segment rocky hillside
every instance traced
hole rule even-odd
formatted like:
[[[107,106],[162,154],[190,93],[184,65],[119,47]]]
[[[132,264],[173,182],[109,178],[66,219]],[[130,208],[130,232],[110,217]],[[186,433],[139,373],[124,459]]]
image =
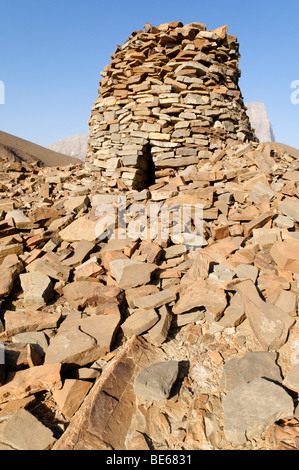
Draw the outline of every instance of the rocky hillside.
[[[64,154],[53,151],[28,141],[7,133],[0,131],[0,155],[2,159],[6,159],[11,162],[17,162],[38,163],[43,166],[61,166],[79,163],[78,159],[69,156]]]
[[[299,277],[298,255],[298,180],[299,168],[298,151],[273,144],[242,144],[214,154],[212,159],[190,175],[154,185],[142,192],[126,191],[103,185],[95,172],[87,170],[83,165],[46,169],[5,164],[1,169],[0,275],[1,307],[1,339],[5,357],[1,369],[0,404],[0,445],[1,449],[252,449],[299,449],[298,382],[299,331],[298,314]],[[169,238],[99,238],[97,209],[101,203],[116,201],[118,195],[125,195],[127,202],[127,224],[135,222],[135,215],[130,213],[130,206],[137,202],[143,206],[173,204],[180,200],[192,205],[204,202],[204,236],[202,248],[190,251],[170,234]]]

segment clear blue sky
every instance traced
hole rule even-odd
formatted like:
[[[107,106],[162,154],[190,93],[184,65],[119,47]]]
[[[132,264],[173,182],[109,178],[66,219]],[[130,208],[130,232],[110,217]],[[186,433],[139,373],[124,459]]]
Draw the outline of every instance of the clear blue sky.
[[[245,102],[258,101],[264,102],[275,132],[276,140],[299,148],[299,105],[291,104],[291,83],[299,78],[299,53],[298,0],[253,0],[244,3],[239,0],[157,0],[140,1],[134,0],[0,0],[0,79],[5,85],[5,104],[0,104],[0,130],[4,131],[45,146],[69,136],[88,133],[88,121],[92,105],[96,98],[101,71],[110,61],[110,54],[115,52],[117,44],[123,44],[133,30],[141,30],[147,22],[157,26],[162,23],[176,20],[184,23],[197,22],[206,23],[209,30],[228,24],[229,33],[238,37],[242,58],[240,64],[242,74],[240,85]]]

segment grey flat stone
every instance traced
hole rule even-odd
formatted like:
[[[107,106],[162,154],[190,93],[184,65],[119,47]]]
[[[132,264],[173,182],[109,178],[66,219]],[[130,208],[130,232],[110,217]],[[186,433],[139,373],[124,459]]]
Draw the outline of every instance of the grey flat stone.
[[[223,375],[221,379],[221,387],[226,392],[231,391],[242,384],[250,382],[256,378],[264,377],[281,383],[282,379],[279,366],[276,363],[277,357],[277,353],[273,352],[267,352],[248,352],[241,358],[234,358],[225,363],[223,370]]]
[[[283,387],[263,378],[257,378],[251,382],[241,385],[224,397],[223,402],[224,424],[224,433],[227,440],[234,445],[245,444],[247,440],[257,438],[274,423],[280,419],[289,417],[293,415],[294,405],[292,398]]]
[[[154,364],[141,371],[136,378],[134,384],[134,390],[135,394],[150,400],[164,400],[169,398],[173,386],[178,377],[179,367],[179,363],[176,361],[170,361],[166,362],[162,362]]]

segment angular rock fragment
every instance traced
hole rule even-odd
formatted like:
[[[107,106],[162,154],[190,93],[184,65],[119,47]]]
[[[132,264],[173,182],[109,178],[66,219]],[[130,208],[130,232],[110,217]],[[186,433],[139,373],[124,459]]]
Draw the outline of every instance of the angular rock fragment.
[[[135,394],[144,398],[151,400],[151,401],[168,399],[170,395],[172,387],[177,379],[179,371],[179,363],[176,361],[168,361],[166,362],[153,364],[140,372],[136,378],[134,384],[134,390]]]
[[[85,260],[88,256],[93,251],[95,247],[94,243],[91,242],[83,239],[84,240],[80,240],[75,249],[74,253],[71,257],[66,259],[61,262],[65,266],[75,266],[85,261]]]
[[[227,305],[227,301],[225,293],[222,289],[216,289],[209,283],[203,280],[199,280],[189,285],[180,296],[179,300],[173,308],[172,311],[176,315],[188,312],[195,308],[204,307],[213,318],[216,321],[220,319]]]
[[[157,323],[152,327],[148,331],[144,336],[146,340],[150,341],[150,342],[156,346],[160,346],[166,341],[170,327],[172,322],[173,316],[166,304],[164,305],[158,309],[159,317],[160,317]]]
[[[106,286],[100,282],[88,281],[77,281],[66,285],[63,289],[63,293],[68,302],[75,308],[79,310],[83,310],[86,306],[91,305],[98,305],[109,304],[119,305],[123,298],[123,294],[121,289],[115,286]]]
[[[7,417],[14,414],[14,413],[20,409],[26,409],[26,407],[34,404],[36,400],[34,395],[20,399],[16,399],[1,405],[0,417],[2,418]]]
[[[222,317],[219,321],[219,325],[223,326],[225,328],[236,327],[241,324],[245,317],[245,313],[244,306],[242,298],[240,294],[236,293],[231,299],[228,307],[226,308]]]
[[[46,260],[38,259],[30,263],[26,268],[27,272],[33,273],[34,272],[39,273],[42,275],[47,276],[55,280],[65,281],[69,280],[71,269],[61,264],[52,263]]]
[[[279,203],[278,205],[278,209],[285,215],[292,218],[293,219],[297,222],[299,222],[299,201],[288,198]]]
[[[81,405],[84,399],[92,386],[91,382],[73,379],[66,379],[62,388],[53,392],[53,397],[60,409],[63,415],[67,418],[71,418],[75,413]]]
[[[241,384],[250,382],[256,378],[261,377],[266,378],[275,382],[281,382],[282,380],[280,369],[276,363],[277,357],[277,353],[273,352],[264,352],[248,352],[241,358],[234,358],[225,363],[223,370],[223,375],[221,381],[221,385],[224,391],[229,392]]]
[[[20,409],[7,420],[0,434],[0,442],[12,450],[27,451],[38,451],[51,449],[56,440],[53,435],[52,431],[44,425],[28,411],[24,409]]]
[[[56,334],[51,340],[45,356],[45,364],[51,364],[56,363],[67,364],[71,367],[78,366],[82,366],[92,363],[109,352],[120,324],[120,315],[98,315],[82,318],[80,314],[66,319],[61,325]]]
[[[299,364],[295,364],[289,371],[287,375],[284,379],[283,381],[283,385],[289,389],[294,391],[299,394]]]
[[[120,288],[125,289],[136,287],[150,282],[152,273],[157,269],[157,265],[149,263],[145,263],[129,259],[117,259],[110,262],[110,270],[112,275],[116,280]]]
[[[0,267],[0,298],[5,297],[10,294],[13,288],[14,282],[17,279],[18,275],[23,269],[22,264],[16,255],[12,254],[5,257]]]
[[[58,325],[61,318],[61,313],[50,313],[32,310],[26,310],[6,311],[4,316],[5,328],[5,333],[1,336],[6,337],[10,337],[16,335],[20,333],[28,332],[39,331],[49,328],[56,328]]]
[[[277,307],[268,302],[264,302],[259,295],[252,281],[244,281],[239,284],[236,284],[236,289],[242,296],[246,315],[252,329],[262,346],[268,350],[272,350],[279,349],[286,342],[290,328],[294,323],[294,319]]]
[[[133,313],[123,322],[121,327],[125,336],[129,337],[135,335],[139,335],[145,332],[158,322],[159,318],[157,314],[154,309],[150,309],[146,310],[139,309]]]
[[[20,371],[14,372],[7,374],[5,384],[0,387],[0,404],[11,400],[23,398],[29,395],[45,390],[52,391],[56,389],[60,389],[62,385],[60,373],[62,364],[54,363],[34,367]]]
[[[139,337],[132,337],[126,344],[124,348],[118,355],[113,363],[102,375],[93,387],[84,403],[76,414],[67,430],[54,446],[54,450],[77,450],[81,449],[106,450],[120,450],[127,449],[128,443],[127,437],[134,428],[133,422],[137,412],[136,396],[133,389],[135,379],[139,372],[154,363],[166,360],[165,354],[155,348]],[[142,433],[146,434],[150,432],[146,424],[145,429],[141,429]]]
[[[258,437],[274,423],[280,419],[292,416],[294,409],[294,404],[290,395],[285,391],[283,387],[272,382],[264,378],[257,378],[250,382],[239,386],[223,398],[224,421],[224,433],[227,440],[234,445],[245,444],[247,440]]]
[[[51,297],[53,293],[53,284],[48,276],[40,273],[34,272],[22,274],[21,273],[20,278],[21,285],[24,293],[24,300],[25,304],[46,304]]]
[[[157,286],[150,284],[147,285],[129,289],[126,289],[125,296],[126,294],[126,299],[129,307],[133,309],[134,308],[136,308],[135,300],[141,297],[145,297],[152,294],[160,292]]]
[[[80,217],[74,221],[60,231],[59,234],[62,239],[69,242],[74,242],[84,240],[91,242],[95,242],[98,236],[97,232],[97,228],[98,220],[91,220],[85,217]]]
[[[292,273],[299,274],[299,262],[298,257],[299,243],[299,239],[288,239],[282,242],[278,242],[274,243],[270,251],[270,253],[275,262],[279,267],[281,269],[292,272]]]
[[[166,289],[156,293],[152,294],[144,296],[145,297],[140,297],[134,300],[134,303],[136,307],[146,309],[154,309],[170,303],[176,300],[176,294],[170,289]]]

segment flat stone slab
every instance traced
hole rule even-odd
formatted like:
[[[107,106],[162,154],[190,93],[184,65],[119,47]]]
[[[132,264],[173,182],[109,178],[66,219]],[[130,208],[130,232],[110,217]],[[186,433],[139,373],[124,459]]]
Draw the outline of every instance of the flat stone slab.
[[[93,384],[90,382],[82,380],[70,379],[66,379],[62,388],[53,392],[53,397],[60,409],[63,415],[67,418],[71,418],[79,408],[83,401]]]
[[[48,450],[52,447],[56,440],[53,435],[52,431],[44,425],[28,411],[24,409],[20,409],[10,417],[5,423],[0,432],[0,442],[12,450]]]
[[[276,384],[264,378],[257,378],[250,382],[237,387],[223,398],[224,426],[224,433],[227,440],[234,445],[245,444],[247,440],[258,437],[273,424],[280,419],[289,417],[293,415],[294,405],[292,398],[285,390],[282,386]]]
[[[214,288],[212,283],[211,284],[201,279],[191,284],[187,285],[180,296],[180,298],[172,310],[174,314],[180,314],[185,313],[195,308],[204,307],[210,315],[212,315],[214,320],[216,321],[220,319],[227,305],[226,293],[222,289]]]
[[[53,285],[50,278],[46,275],[38,272],[31,272],[29,273],[21,274],[20,277],[21,286],[24,292],[24,302],[27,304],[43,304],[48,302],[53,293]]]
[[[9,337],[20,333],[38,331],[49,328],[56,328],[61,318],[61,313],[50,313],[39,311],[29,310],[25,310],[6,311],[4,316],[5,326],[5,331],[0,337]]]
[[[71,242],[75,242],[83,240],[86,240],[90,242],[96,241],[98,236],[97,229],[98,220],[92,220],[86,217],[80,217],[75,220],[62,230],[59,233],[60,237],[65,241]]]
[[[152,401],[158,400],[165,400],[169,398],[173,386],[178,377],[179,369],[179,363],[176,361],[168,361],[154,364],[142,370],[135,379],[134,386],[134,390],[135,394]]]
[[[138,298],[153,294],[154,293],[158,293],[159,291],[158,287],[154,285],[150,284],[147,285],[129,289],[126,290],[125,294],[128,305],[131,309],[136,308],[135,301]]]
[[[149,330],[144,336],[145,339],[150,342],[156,346],[159,346],[165,342],[168,336],[168,333],[172,322],[173,316],[170,312],[167,305],[163,305],[159,310],[159,321],[151,328]]]
[[[281,382],[282,378],[279,367],[276,363],[278,354],[274,352],[267,352],[259,351],[257,352],[248,352],[241,358],[234,358],[225,363],[223,370],[223,375],[221,379],[221,386],[223,390],[227,392],[231,391],[238,386],[244,383],[251,382],[253,379],[261,377],[267,378],[273,381]]]
[[[94,362],[110,351],[111,347],[120,324],[120,315],[94,315],[89,317],[81,318],[80,313],[69,317],[62,323],[57,333],[51,340],[45,356],[45,363],[50,364],[57,363],[81,366]]]
[[[154,309],[144,310],[146,309],[141,309],[136,311],[125,320],[121,327],[125,336],[130,337],[128,336],[139,335],[145,332],[155,325],[159,321],[159,317]]]
[[[23,269],[22,265],[16,255],[12,254],[5,257],[1,265],[0,270],[0,298],[5,297],[10,294],[13,288],[14,282],[19,274]]]
[[[285,199],[278,204],[278,209],[285,215],[292,218],[293,219],[297,222],[299,222],[299,200]]]
[[[276,350],[285,344],[291,327],[295,323],[295,319],[274,305],[269,302],[264,302],[259,295],[255,286],[251,280],[247,280],[235,285],[236,289],[242,296],[245,312],[253,331],[261,345],[267,350]]]
[[[132,442],[131,436],[136,430],[135,416],[138,411],[137,399],[133,389],[135,379],[139,372],[152,364],[166,360],[165,353],[152,346],[140,337],[134,336],[128,340],[124,348],[117,356],[109,368],[105,370],[91,390],[87,398],[73,418],[71,423],[63,435],[54,446],[52,450],[127,450],[131,448]],[[149,448],[144,446],[144,450]]]
[[[16,372],[7,373],[5,384],[0,389],[0,403],[4,403],[11,400],[23,398],[29,395],[45,390],[52,391],[56,389],[60,389],[62,385],[60,373],[61,369],[61,364],[48,364],[34,367]]]
[[[283,385],[289,389],[294,391],[299,394],[299,363],[298,363],[294,365],[293,366],[289,371],[283,382]]]
[[[38,259],[30,263],[27,267],[27,272],[36,272],[43,275],[55,279],[53,280],[67,281],[69,280],[71,269],[66,266],[56,263],[52,263],[46,260]]]
[[[157,269],[157,265],[150,263],[145,263],[140,261],[136,261],[131,259],[116,259],[110,262],[110,270],[112,275],[115,279],[117,283],[120,288],[125,289],[136,287],[146,284],[150,282],[152,273]]]
[[[166,289],[157,293],[146,296],[140,297],[134,300],[134,302],[135,306],[140,308],[147,309],[154,309],[170,303],[176,300],[176,294],[170,289]]]
[[[66,259],[62,261],[62,265],[71,267],[83,262],[94,249],[95,247],[94,243],[91,242],[83,239],[84,240],[80,240],[75,249],[74,253],[71,257]]]
[[[96,304],[95,305],[101,304],[110,303],[118,305],[121,301],[123,297],[122,292],[120,288],[116,286],[107,286],[99,282],[87,281],[76,281],[66,285],[63,290],[63,293],[67,300],[75,309],[82,310],[88,305]]]

